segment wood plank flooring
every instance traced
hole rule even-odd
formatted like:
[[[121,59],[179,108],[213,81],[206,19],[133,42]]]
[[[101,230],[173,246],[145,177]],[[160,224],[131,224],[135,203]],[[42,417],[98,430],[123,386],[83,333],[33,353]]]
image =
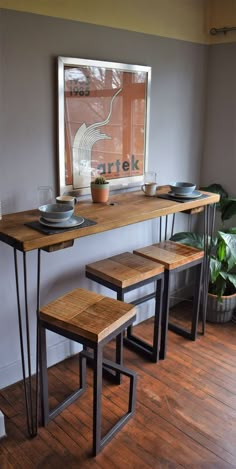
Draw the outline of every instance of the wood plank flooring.
[[[0,469],[27,468],[104,468],[192,468],[236,468],[236,325],[232,322],[224,325],[207,324],[207,332],[205,337],[199,336],[196,342],[189,341],[171,332],[168,333],[168,352],[166,360],[155,364],[151,363],[125,348],[125,364],[138,373],[136,414],[95,459],[91,457],[92,437],[92,373],[90,368],[87,373],[87,391],[80,399],[65,410],[49,424],[47,428],[40,428],[37,437],[29,440],[26,430],[22,384],[18,383],[0,391],[0,408],[6,416],[6,425],[7,437],[0,441]],[[52,407],[78,386],[78,357],[73,357],[49,369],[50,401]],[[103,433],[127,410],[127,396],[128,382],[125,378],[120,386],[114,385],[104,380],[103,393]],[[136,327],[136,333],[146,339],[151,338],[152,328],[151,319]],[[175,320],[184,324],[188,315],[188,309],[183,305],[174,312]],[[110,358],[114,355],[114,342],[106,348],[106,356]],[[180,320],[179,314],[185,318]]]

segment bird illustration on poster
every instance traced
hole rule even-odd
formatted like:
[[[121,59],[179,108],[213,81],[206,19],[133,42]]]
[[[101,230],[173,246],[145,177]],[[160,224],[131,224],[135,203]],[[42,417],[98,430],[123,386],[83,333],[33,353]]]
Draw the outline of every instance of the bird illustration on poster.
[[[100,130],[101,127],[108,124],[110,120],[112,113],[112,107],[114,101],[118,95],[122,91],[121,87],[113,96],[110,103],[110,107],[108,115],[104,121],[98,122],[92,124],[87,127],[85,123],[82,124],[76,132],[73,143],[72,151],[73,169],[73,185],[74,189],[81,187],[86,187],[90,185],[92,174],[91,162],[92,160],[92,149],[94,144],[100,140],[109,140],[112,138],[104,132],[103,134]]]

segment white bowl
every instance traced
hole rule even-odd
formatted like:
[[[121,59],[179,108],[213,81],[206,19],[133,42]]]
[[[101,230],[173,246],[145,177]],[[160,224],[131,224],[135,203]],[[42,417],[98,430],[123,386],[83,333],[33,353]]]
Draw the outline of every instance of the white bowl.
[[[64,204],[46,204],[48,205],[43,205],[38,208],[39,211],[42,218],[47,221],[57,223],[63,222],[69,219],[72,215],[74,211],[74,208],[68,205]]]
[[[186,182],[172,182],[174,183],[170,183],[170,187],[172,192],[173,192],[177,195],[188,195],[192,193],[195,190],[196,186],[195,184]]]

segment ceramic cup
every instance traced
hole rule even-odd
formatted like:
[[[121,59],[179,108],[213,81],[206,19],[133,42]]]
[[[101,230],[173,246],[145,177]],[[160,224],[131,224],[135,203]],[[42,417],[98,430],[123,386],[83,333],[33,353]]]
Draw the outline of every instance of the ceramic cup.
[[[66,195],[61,195],[63,196],[57,196],[56,199],[56,203],[65,204],[67,204],[73,207],[74,207],[77,201],[75,197]]]
[[[141,186],[142,191],[144,192],[146,196],[155,196],[156,194],[157,184],[154,182],[150,183],[146,183]]]

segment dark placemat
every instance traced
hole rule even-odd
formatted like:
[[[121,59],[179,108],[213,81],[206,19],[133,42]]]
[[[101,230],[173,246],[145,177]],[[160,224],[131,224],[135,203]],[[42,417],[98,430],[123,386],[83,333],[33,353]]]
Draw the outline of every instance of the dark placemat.
[[[178,199],[177,195],[176,197],[171,196],[167,193],[165,194],[161,194],[156,197],[170,200],[175,201],[182,203],[183,203],[201,200],[209,197],[208,195],[204,194],[203,193],[200,197],[188,198],[188,199],[180,197]]]
[[[52,234],[57,234],[61,233],[65,231],[69,231],[77,229],[79,229],[97,224],[98,223],[94,221],[83,217],[84,218],[84,222],[80,225],[69,228],[56,228],[48,227],[43,225],[38,221],[31,222],[25,223],[25,225],[45,234],[51,235]]]

